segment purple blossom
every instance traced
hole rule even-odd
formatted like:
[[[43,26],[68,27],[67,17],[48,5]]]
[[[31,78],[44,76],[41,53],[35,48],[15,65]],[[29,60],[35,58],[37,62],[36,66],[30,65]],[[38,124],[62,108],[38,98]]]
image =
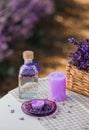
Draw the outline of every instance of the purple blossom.
[[[89,38],[87,38],[86,41],[87,42],[89,43]]]
[[[24,120],[24,117],[20,117],[19,120]]]
[[[68,41],[71,43],[75,43],[75,39],[72,37],[67,39],[69,40]]]
[[[14,43],[16,43],[21,40],[25,40],[30,38],[34,33],[34,29],[35,29],[37,24],[44,18],[45,21],[45,18],[53,13],[54,9],[54,5],[52,0],[42,0],[44,1],[38,0],[9,0],[5,1],[1,1],[0,4],[0,61],[1,61],[7,56],[12,53],[10,48],[12,44],[12,47]]]
[[[16,111],[13,109],[12,108],[10,112],[13,113]]]
[[[71,38],[70,37],[69,42],[77,46],[77,48],[75,52],[70,53],[69,58],[70,56],[71,60],[69,63],[75,66],[80,70],[85,70],[83,71],[89,72],[89,39],[84,40],[86,41],[80,41],[82,42],[78,41],[77,41],[73,38]]]

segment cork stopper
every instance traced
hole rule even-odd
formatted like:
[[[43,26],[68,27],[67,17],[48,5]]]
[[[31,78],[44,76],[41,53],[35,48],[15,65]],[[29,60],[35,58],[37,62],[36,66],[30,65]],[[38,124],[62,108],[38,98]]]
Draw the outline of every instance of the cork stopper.
[[[32,59],[34,58],[34,52],[32,51],[24,51],[23,54],[23,59],[29,59],[27,60]]]

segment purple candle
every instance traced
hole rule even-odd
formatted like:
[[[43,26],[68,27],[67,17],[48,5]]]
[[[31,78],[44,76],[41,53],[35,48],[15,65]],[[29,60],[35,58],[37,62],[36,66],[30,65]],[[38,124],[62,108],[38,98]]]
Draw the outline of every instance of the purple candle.
[[[49,87],[49,97],[51,100],[58,101],[64,101],[66,98],[66,75],[64,73],[60,72],[54,72],[50,73],[48,77]]]
[[[44,104],[44,101],[39,99],[35,100],[34,100],[31,102],[32,108],[37,109],[43,108]]]

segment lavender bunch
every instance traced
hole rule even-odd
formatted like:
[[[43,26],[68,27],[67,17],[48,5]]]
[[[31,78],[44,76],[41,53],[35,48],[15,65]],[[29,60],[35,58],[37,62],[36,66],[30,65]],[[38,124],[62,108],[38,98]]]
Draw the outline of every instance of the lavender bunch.
[[[70,43],[77,46],[77,50],[75,52],[71,52],[69,55],[69,56],[71,59],[71,61],[69,63],[75,66],[80,70],[85,70],[83,71],[89,72],[89,39],[87,39],[84,41],[77,41],[73,38],[70,38],[68,39]]]
[[[23,41],[30,38],[34,33],[34,30],[37,24],[43,19],[45,20],[46,17],[52,14],[54,9],[54,5],[52,1],[53,0],[9,0],[7,4],[6,1],[1,1],[0,4],[1,5],[0,8],[0,46],[5,46],[3,47],[5,48],[1,47],[0,50],[0,61],[3,60],[4,56],[5,56],[4,54],[10,53],[10,47],[15,45],[13,44],[16,43],[21,40],[23,40]]]

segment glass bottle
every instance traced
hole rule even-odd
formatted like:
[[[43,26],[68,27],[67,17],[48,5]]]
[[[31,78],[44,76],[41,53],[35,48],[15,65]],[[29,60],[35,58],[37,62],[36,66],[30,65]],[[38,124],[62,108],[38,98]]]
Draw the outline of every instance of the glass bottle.
[[[19,98],[29,100],[29,99],[33,99],[37,98],[38,83],[38,72],[37,68],[34,63],[33,61],[34,55],[33,51],[24,51],[23,54],[24,63],[20,68],[19,75],[18,79],[19,77]]]

